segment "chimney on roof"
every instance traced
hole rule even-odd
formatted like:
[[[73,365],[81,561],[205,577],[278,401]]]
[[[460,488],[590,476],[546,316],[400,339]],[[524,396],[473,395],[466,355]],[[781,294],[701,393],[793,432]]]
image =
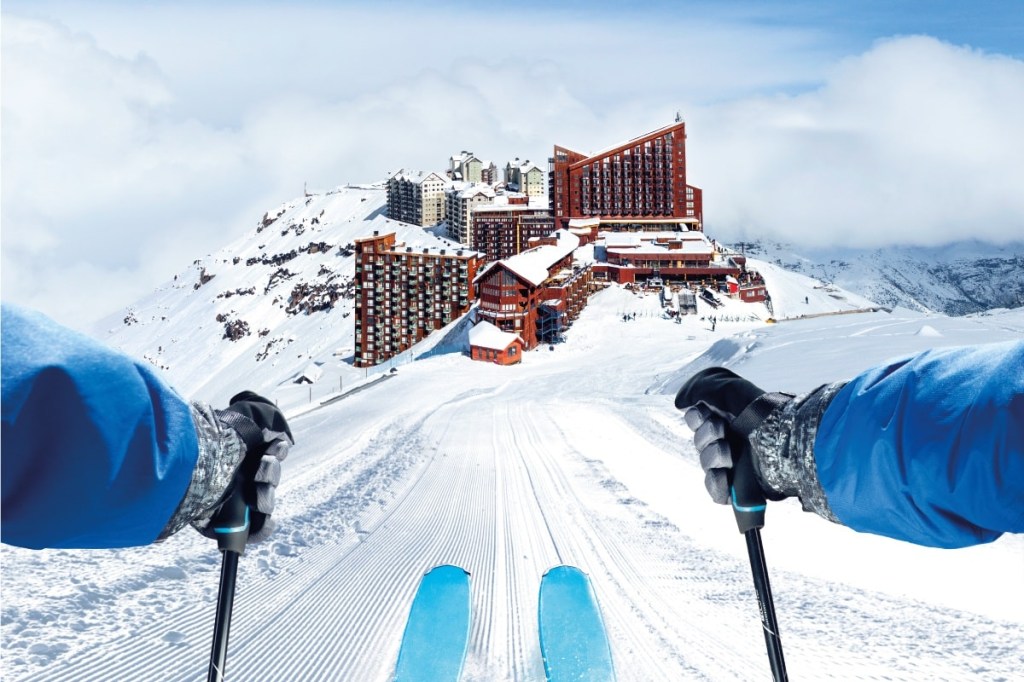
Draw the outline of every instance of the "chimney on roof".
[[[374,237],[379,236],[379,231],[375,230],[373,233],[373,235]]]
[[[439,253],[441,255],[445,255],[445,253],[446,253],[444,249],[441,249]]]

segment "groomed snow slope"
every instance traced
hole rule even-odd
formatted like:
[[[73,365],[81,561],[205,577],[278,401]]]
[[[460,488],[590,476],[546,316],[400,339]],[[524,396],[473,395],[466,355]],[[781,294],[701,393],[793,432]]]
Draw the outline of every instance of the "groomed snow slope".
[[[408,612],[419,577],[437,563],[460,564],[472,573],[473,624],[465,680],[542,680],[536,621],[537,592],[543,571],[559,563],[577,564],[591,576],[608,628],[620,680],[762,680],[769,674],[743,540],[726,508],[709,503],[688,430],[670,403],[675,386],[698,367],[722,363],[771,388],[798,390],[847,376],[883,358],[931,346],[1021,338],[1024,314],[1011,311],[957,319],[905,312],[856,314],[776,324],[730,322],[720,310],[716,333],[695,316],[676,324],[659,317],[657,299],[612,288],[596,295],[562,345],[526,354],[521,365],[501,369],[452,353],[404,364],[395,375],[349,397],[292,417],[297,441],[279,489],[280,533],[242,558],[228,663],[230,680],[388,680]],[[764,539],[791,678],[821,680],[1014,679],[1024,667],[1024,536],[1005,537],[990,545],[957,551],[932,550],[858,534],[803,513],[794,501],[771,504]],[[186,530],[160,546],[114,551],[26,551],[4,546],[3,665],[6,680],[200,680],[206,673],[219,565],[214,546]],[[783,278],[776,284],[802,305],[801,283]],[[638,312],[636,321],[622,322],[623,312]]]
[[[904,311],[819,317],[767,326],[764,307],[731,302],[713,311],[699,301],[700,313],[717,317],[716,332],[696,316],[675,324],[663,319],[656,299],[612,288],[595,296],[563,345],[526,354],[522,366],[503,368],[468,361],[440,334],[376,372],[352,369],[351,254],[344,247],[376,229],[415,245],[447,245],[427,232],[385,218],[381,189],[364,186],[303,198],[267,213],[272,222],[194,265],[125,313],[103,324],[101,338],[161,367],[182,394],[220,404],[239,388],[253,388],[275,398],[289,414],[299,443],[285,466],[278,515],[282,529],[272,542],[250,549],[242,562],[229,662],[231,679],[288,680],[386,680],[392,671],[405,618],[421,573],[439,563],[458,563],[473,574],[474,623],[466,680],[532,680],[544,677],[537,644],[536,601],[541,574],[558,562],[579,565],[591,575],[606,618],[620,679],[764,679],[767,667],[744,548],[728,511],[707,501],[688,432],[670,403],[677,386],[694,371],[710,364],[726,364],[767,387],[798,391],[850,375],[880,359],[934,345],[1021,338],[1024,312],[969,318],[926,317]],[[938,552],[853,533],[800,512],[796,503],[773,504],[764,538],[793,679],[1006,679],[1023,667],[1024,541],[1017,536],[971,550]],[[11,680],[203,679],[208,657],[220,556],[209,542],[186,530],[160,546],[114,551],[26,551],[3,546],[3,677]],[[872,302],[766,263],[750,262],[765,275],[779,320],[864,309]],[[225,321],[246,320],[251,334],[224,340]],[[295,302],[313,306],[340,291],[329,310],[294,311]],[[292,383],[306,369],[320,377],[312,387]]]

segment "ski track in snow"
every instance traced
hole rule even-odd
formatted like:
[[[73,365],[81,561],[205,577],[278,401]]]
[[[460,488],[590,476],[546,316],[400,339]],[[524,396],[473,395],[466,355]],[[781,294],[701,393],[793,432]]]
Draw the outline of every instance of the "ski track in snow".
[[[729,511],[708,503],[689,435],[668,395],[689,357],[696,367],[709,358],[783,387],[784,370],[769,359],[787,356],[790,378],[798,384],[827,371],[849,374],[864,364],[926,343],[915,335],[923,317],[895,318],[882,314],[811,320],[770,327],[721,322],[717,337],[693,319],[678,327],[654,316],[622,324],[620,311],[653,304],[616,289],[598,295],[573,328],[567,344],[525,355],[524,364],[506,369],[443,355],[403,367],[393,379],[291,420],[298,443],[286,464],[279,494],[279,534],[241,559],[228,658],[228,680],[389,680],[403,631],[422,574],[445,562],[466,568],[470,573],[473,614],[463,681],[542,680],[536,598],[544,571],[562,562],[580,567],[590,576],[609,635],[619,680],[766,680],[769,671],[744,545]],[[4,680],[205,680],[221,557],[210,542],[187,530],[158,547],[108,551],[26,551],[4,546],[3,654]],[[827,578],[820,568],[802,570],[802,556],[780,556],[774,549],[796,545],[809,555],[855,543],[830,523],[807,520],[787,503],[773,506],[764,539],[789,671],[793,679],[1017,679],[1024,668],[1024,620],[1000,619]],[[1009,324],[927,318],[928,324],[963,342],[1021,337],[1024,318],[1010,318]],[[1022,537],[997,542],[1011,562],[1024,558]],[[837,359],[828,339],[842,338],[854,350]],[[793,357],[816,367],[792,379]],[[887,555],[864,555],[865,566],[892,560]],[[815,534],[800,544],[806,522]]]
[[[766,666],[747,567],[700,546],[671,523],[653,514],[602,466],[599,453],[584,454],[572,447],[586,414],[596,423],[615,418],[608,403],[585,405],[554,400],[524,402],[520,393],[507,390],[456,396],[408,427],[389,426],[385,432],[363,431],[338,466],[301,474],[302,487],[314,490],[327,474],[350,482],[297,519],[300,533],[311,545],[318,528],[344,522],[345,509],[361,518],[348,541],[298,549],[291,562],[245,558],[233,625],[229,669],[232,679],[383,680],[391,674],[408,609],[421,575],[436,564],[453,563],[471,571],[474,613],[465,680],[543,679],[535,622],[536,596],[542,572],[559,563],[578,565],[591,576],[608,629],[620,679],[759,679]],[[787,640],[790,670],[797,680],[804,665],[814,678],[830,667],[855,680],[858,661],[887,668],[891,679],[957,679],[974,673],[990,679],[1012,675],[1013,631],[982,619],[839,589],[796,575],[775,573],[776,598]],[[147,629],[119,637],[26,679],[143,679],[202,680],[213,602],[211,598],[161,614]],[[636,424],[655,406],[639,403],[617,411]],[[458,412],[471,406],[490,415],[459,427]],[[950,633],[973,643],[972,650],[949,652]],[[156,571],[136,577],[139,586],[174,578]],[[108,591],[112,602],[125,588],[117,584]],[[332,411],[324,410],[306,421],[326,419]],[[107,601],[97,598],[90,606],[99,610]],[[356,461],[373,458],[358,472]],[[992,662],[1007,661],[1002,673]],[[215,583],[212,565],[206,578]]]

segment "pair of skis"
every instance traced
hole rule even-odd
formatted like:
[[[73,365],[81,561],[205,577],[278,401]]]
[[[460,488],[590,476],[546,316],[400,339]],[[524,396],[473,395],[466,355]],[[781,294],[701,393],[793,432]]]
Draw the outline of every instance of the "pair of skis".
[[[603,622],[589,579],[578,567],[558,566],[545,573],[541,583],[538,612],[541,651],[547,680],[551,682],[588,681],[611,681],[615,679],[608,641]],[[423,577],[411,607],[393,679],[398,682],[459,680],[468,647],[471,619],[470,576],[463,568],[445,565],[434,568]]]

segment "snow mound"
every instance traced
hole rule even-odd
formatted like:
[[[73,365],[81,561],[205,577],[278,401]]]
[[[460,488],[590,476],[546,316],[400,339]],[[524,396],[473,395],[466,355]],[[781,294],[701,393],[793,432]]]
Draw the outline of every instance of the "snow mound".
[[[930,337],[941,337],[944,335],[942,333],[930,325],[925,324],[921,326],[919,330],[916,333],[917,336]]]

